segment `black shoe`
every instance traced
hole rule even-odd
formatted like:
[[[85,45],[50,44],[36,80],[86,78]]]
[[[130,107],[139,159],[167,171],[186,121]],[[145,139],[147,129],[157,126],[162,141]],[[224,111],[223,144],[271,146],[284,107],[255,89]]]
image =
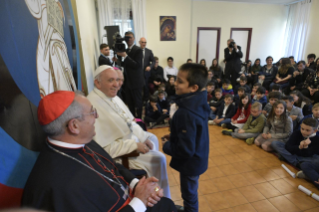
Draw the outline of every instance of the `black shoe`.
[[[175,205],[176,208],[178,212],[184,212],[184,207],[179,205]]]

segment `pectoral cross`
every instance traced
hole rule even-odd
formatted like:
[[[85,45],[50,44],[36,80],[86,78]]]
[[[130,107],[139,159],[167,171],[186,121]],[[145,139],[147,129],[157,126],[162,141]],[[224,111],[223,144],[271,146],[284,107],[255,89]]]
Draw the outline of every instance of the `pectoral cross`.
[[[127,186],[125,188],[122,184],[121,186],[121,190],[122,189],[124,193],[122,197],[124,200],[128,200],[127,199],[129,196],[129,190]]]

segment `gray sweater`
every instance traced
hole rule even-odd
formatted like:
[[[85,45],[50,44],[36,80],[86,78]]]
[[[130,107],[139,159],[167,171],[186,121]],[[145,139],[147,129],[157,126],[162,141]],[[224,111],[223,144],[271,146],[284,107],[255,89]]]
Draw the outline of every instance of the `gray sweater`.
[[[264,108],[263,110],[267,112],[266,116],[268,116],[272,108],[272,105],[269,103],[267,103]]]
[[[280,120],[276,118],[275,117],[275,121],[269,121],[267,118],[266,124],[264,128],[263,133],[268,133],[268,131],[271,135],[271,138],[274,138],[284,142],[288,141],[289,137],[292,133],[293,129],[293,124],[292,119],[288,116],[287,115],[286,123],[284,123]]]
[[[300,120],[303,119],[304,116],[302,112],[302,109],[298,107],[293,106],[292,110],[289,112],[288,109],[286,111],[288,116],[295,115],[298,117],[295,119],[295,122],[299,123]]]

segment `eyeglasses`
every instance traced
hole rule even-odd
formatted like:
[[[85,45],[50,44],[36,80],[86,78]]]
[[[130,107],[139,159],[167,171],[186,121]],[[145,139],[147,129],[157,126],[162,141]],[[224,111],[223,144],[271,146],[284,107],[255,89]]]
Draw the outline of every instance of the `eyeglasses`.
[[[96,108],[91,107],[93,108],[92,109],[90,113],[86,113],[81,115],[82,116],[89,115],[93,115],[96,119],[98,115]]]

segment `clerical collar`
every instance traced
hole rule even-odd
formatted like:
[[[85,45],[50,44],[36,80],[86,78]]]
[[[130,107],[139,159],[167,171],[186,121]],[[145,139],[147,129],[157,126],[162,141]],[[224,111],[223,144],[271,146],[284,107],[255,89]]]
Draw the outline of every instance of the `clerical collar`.
[[[84,144],[74,144],[60,141],[52,139],[53,138],[48,137],[48,140],[50,143],[59,147],[73,149],[83,148],[86,145]]]

